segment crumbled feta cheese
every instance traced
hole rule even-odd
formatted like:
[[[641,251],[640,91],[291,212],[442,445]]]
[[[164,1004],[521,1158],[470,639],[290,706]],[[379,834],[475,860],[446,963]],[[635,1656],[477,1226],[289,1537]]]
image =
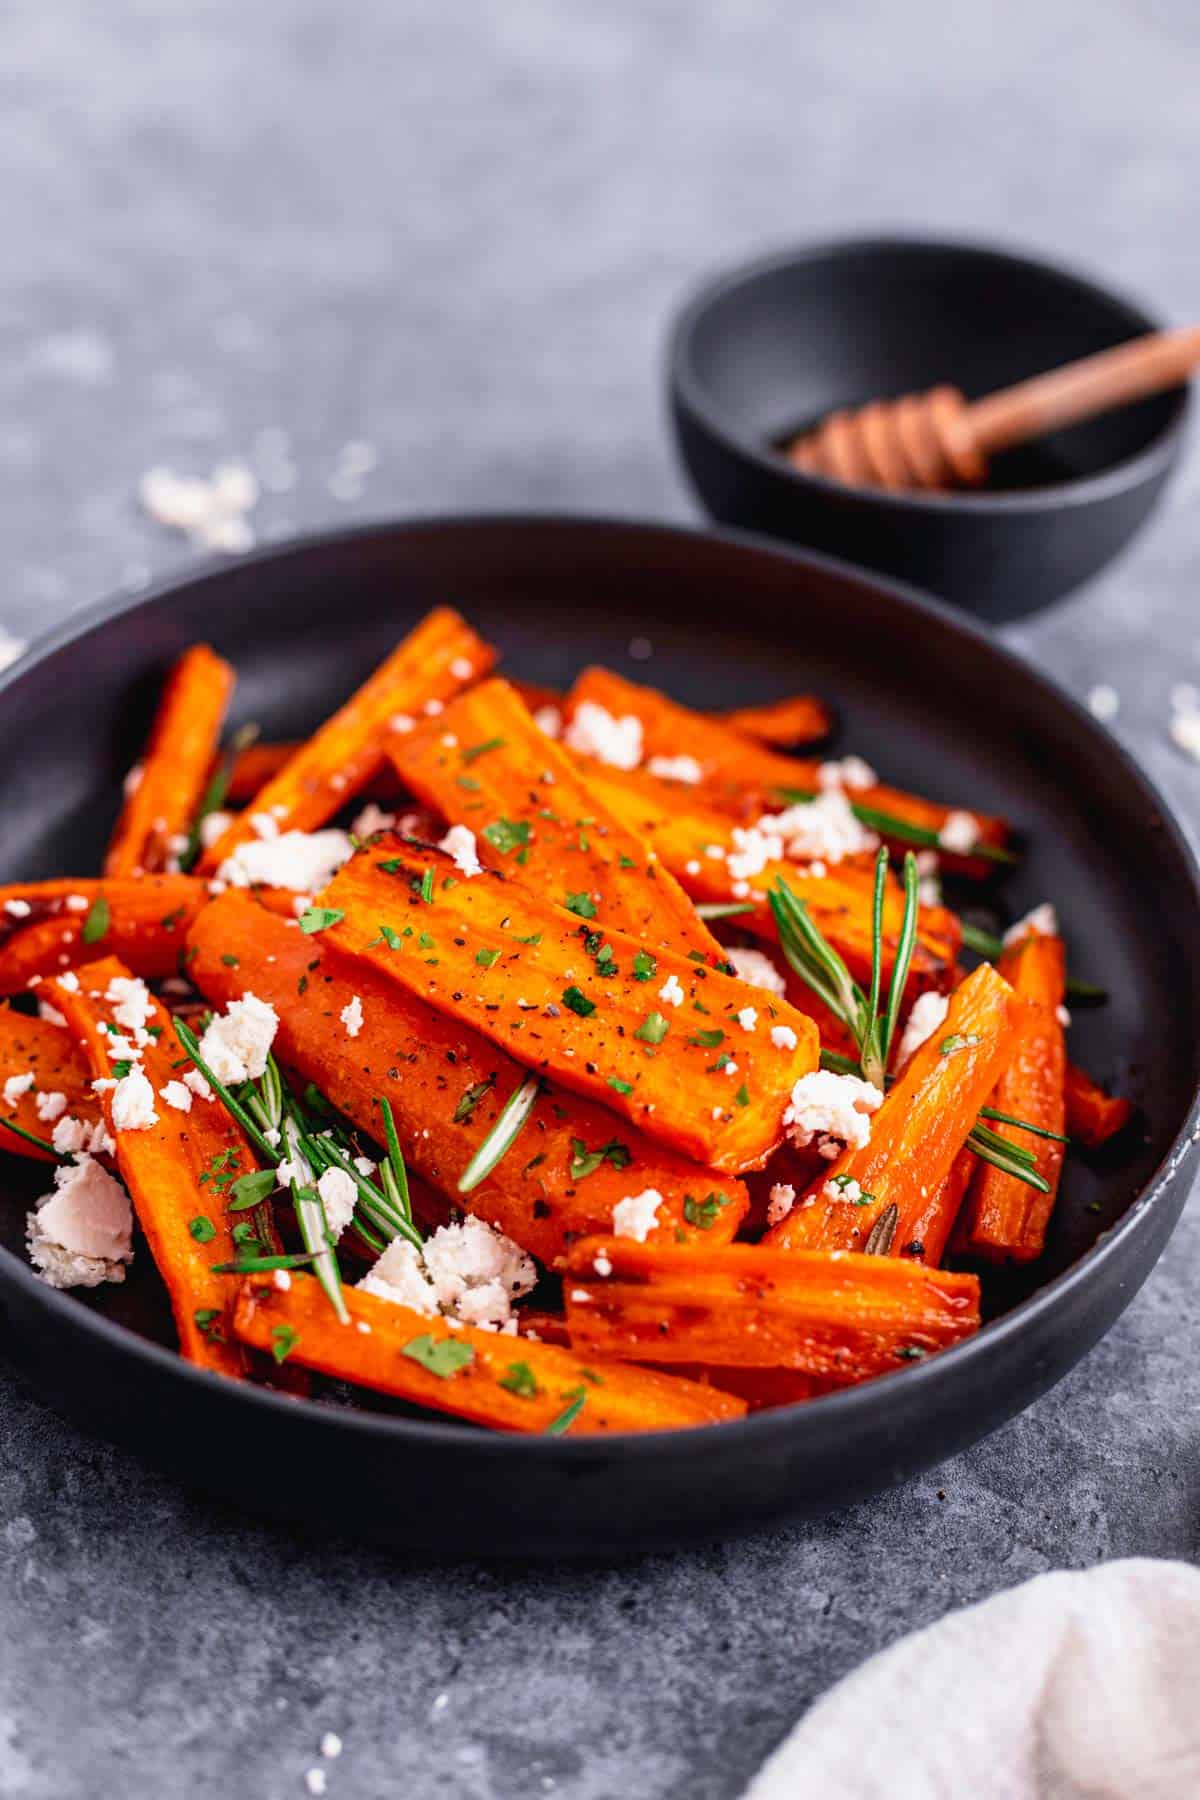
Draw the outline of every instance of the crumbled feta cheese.
[[[220,1083],[235,1086],[246,1080],[262,1077],[279,1022],[273,1007],[248,992],[239,1000],[231,1001],[224,1015],[215,1016],[206,1029],[200,1045],[201,1059]]]
[[[940,876],[940,864],[937,852],[930,849],[923,849],[916,852],[916,863],[919,880],[918,889],[918,904],[923,907],[932,907],[941,905],[942,896]]]
[[[790,1104],[782,1116],[791,1141],[801,1148],[815,1142],[818,1152],[831,1159],[838,1153],[842,1144],[855,1148],[863,1148],[870,1141],[870,1116],[882,1104],[883,1095],[879,1088],[857,1077],[818,1070],[801,1078],[793,1087]]]
[[[56,978],[63,989],[69,992],[78,992],[80,985],[78,975],[70,969]]]
[[[366,1291],[431,1316],[439,1311],[454,1320],[490,1329],[503,1329],[512,1321],[511,1301],[530,1291],[537,1279],[534,1261],[501,1232],[470,1215],[461,1224],[440,1227],[425,1244],[423,1255],[406,1240],[395,1239],[358,1285]]]
[[[127,1131],[148,1129],[159,1121],[154,1106],[155,1097],[153,1087],[142,1070],[136,1066],[124,1077],[119,1080],[111,1098],[111,1114],[114,1130]]]
[[[604,1252],[600,1252],[593,1258],[593,1268],[596,1274],[605,1279],[612,1274],[613,1265],[608,1257]]]
[[[452,660],[449,666],[451,676],[457,681],[466,682],[470,681],[474,673],[474,665],[468,658],[460,656]]]
[[[324,1171],[317,1182],[317,1190],[323,1204],[327,1226],[335,1241],[341,1236],[353,1217],[358,1195],[356,1184],[346,1171],[332,1166]]]
[[[49,1002],[44,1000],[38,1002],[38,1017],[42,1020],[62,1028],[66,1028],[67,1022],[65,1015]]]
[[[662,779],[693,785],[700,783],[703,778],[703,768],[694,756],[685,754],[670,756],[659,755],[650,757],[646,763],[647,772]]]
[[[33,1088],[36,1076],[31,1072],[6,1078],[3,1088],[3,1100],[10,1110],[15,1110],[19,1100]]]
[[[437,1292],[425,1274],[419,1250],[407,1239],[396,1237],[386,1248],[368,1272],[357,1284],[359,1289],[427,1316],[434,1316],[438,1311]]]
[[[1056,1016],[1058,1022],[1063,1029],[1069,1028],[1072,1022],[1070,1011],[1065,1005],[1059,1004],[1056,1009]]]
[[[1171,739],[1177,747],[1194,760],[1200,761],[1200,710],[1176,711],[1172,718],[1169,729]]]
[[[396,814],[381,809],[375,802],[369,802],[355,818],[351,828],[352,835],[359,840],[367,839],[381,832],[390,830],[396,821]]]
[[[878,784],[878,777],[874,769],[860,757],[852,755],[841,759],[822,763],[818,770],[818,784],[822,790],[842,788],[861,792]]]
[[[552,704],[546,704],[537,708],[533,714],[534,723],[543,734],[553,739],[557,739],[562,735],[563,719],[561,708]]]
[[[212,1088],[207,1080],[199,1070],[194,1068],[185,1072],[182,1078],[184,1086],[188,1089],[197,1097],[206,1101],[211,1101],[214,1097]]]
[[[425,702],[422,710],[426,716],[435,717],[441,714],[444,710],[444,704],[439,698],[432,698]]]
[[[344,1026],[349,1037],[356,1038],[361,1032],[364,1020],[362,1000],[356,993],[351,999],[341,1010],[339,1017]]]
[[[335,828],[311,833],[291,830],[275,837],[260,837],[241,844],[219,865],[218,876],[232,885],[242,887],[258,884],[312,893],[324,887],[354,852],[349,834]],[[270,815],[255,815],[260,820]]]
[[[737,1075],[739,1071],[737,1063],[732,1060],[728,1060],[723,1067],[723,1073],[728,1077],[732,1077]]]
[[[304,1778],[308,1793],[317,1800],[327,1792],[327,1776],[326,1771],[319,1767],[313,1767],[307,1771]]]
[[[728,853],[726,861],[729,873],[736,882],[744,882],[761,873],[770,862],[782,860],[784,853],[784,842],[782,836],[763,828],[768,822],[761,819],[757,825],[746,827],[733,827],[731,833],[734,849]]]
[[[822,1191],[824,1198],[834,1201],[842,1200],[852,1204],[858,1204],[865,1198],[859,1182],[853,1178],[839,1180],[830,1180],[825,1183]]]
[[[469,878],[482,873],[482,866],[478,858],[476,836],[467,826],[457,824],[450,827],[437,846],[449,855],[463,876]]]
[[[123,780],[123,795],[128,798],[133,795],[141,785],[144,773],[144,765],[139,761],[129,769]]]
[[[962,810],[949,812],[938,834],[938,841],[942,848],[953,853],[969,854],[979,842],[980,831],[979,822],[973,814]]]
[[[186,1113],[191,1111],[193,1096],[189,1088],[180,1080],[170,1080],[159,1091],[159,1098],[174,1109]]]
[[[199,828],[199,840],[202,848],[207,849],[217,842],[234,822],[235,814],[217,809],[210,812],[201,820]]]
[[[795,1204],[796,1191],[793,1185],[780,1183],[772,1186],[769,1193],[767,1211],[767,1226],[776,1226],[786,1218]]]
[[[291,1273],[287,1269],[278,1268],[273,1273],[273,1285],[277,1290],[286,1292],[290,1290],[292,1285]]]
[[[124,1281],[125,1267],[132,1259],[132,1210],[124,1188],[89,1156],[81,1153],[73,1164],[59,1166],[54,1173],[54,1190],[42,1197],[27,1218],[29,1256],[44,1281],[55,1288],[89,1287]]]
[[[110,1060],[139,1060],[141,1051],[133,1038],[117,1032],[109,1032],[104,1039],[105,1047]]]
[[[103,1119],[92,1123],[66,1114],[55,1123],[50,1139],[55,1150],[64,1153],[76,1154],[82,1152],[98,1155],[115,1152],[115,1144]]]
[[[784,976],[770,957],[758,949],[733,946],[726,949],[726,956],[741,980],[782,997],[786,992],[786,982]]]
[[[240,550],[250,548],[255,538],[246,515],[255,507],[259,496],[258,482],[252,470],[242,462],[232,461],[217,465],[208,481],[201,477],[182,477],[166,466],[154,466],[144,474],[139,485],[139,497],[144,510],[159,523],[183,533],[198,547],[221,550]]]
[[[1017,921],[1004,933],[1003,940],[1005,947],[1011,947],[1029,935],[1059,936],[1059,925],[1056,909],[1052,902],[1044,902],[1035,907]]]
[[[358,1173],[369,1179],[376,1173],[378,1165],[375,1161],[365,1156],[360,1155],[353,1158],[354,1165]]]
[[[676,975],[672,973],[658,991],[658,997],[666,1003],[676,1007],[683,1004],[686,995]]]
[[[35,1103],[38,1119],[51,1124],[61,1117],[67,1108],[68,1101],[65,1093],[56,1090],[37,1094]]]
[[[91,902],[86,895],[76,894],[67,895],[65,903],[66,910],[77,913],[85,913],[90,910]]]
[[[643,758],[643,728],[640,718],[631,714],[616,718],[602,706],[585,700],[577,707],[565,733],[565,742],[569,748],[594,757],[607,764],[625,770],[635,769]]]
[[[758,1016],[757,1010],[752,1007],[744,1007],[735,1014],[736,1021],[745,1032],[753,1032],[756,1028]]]
[[[919,995],[911,1007],[894,1059],[894,1066],[901,1070],[909,1059],[945,1020],[949,1007],[949,997],[935,991],[928,991]]]
[[[848,857],[871,852],[878,847],[878,837],[860,822],[841,788],[828,788],[810,802],[797,804],[778,814],[764,816],[757,821],[757,829],[782,841],[786,858],[798,862],[808,862],[818,858],[827,864],[838,864]]]
[[[320,1753],[328,1759],[335,1759],[340,1755],[343,1748],[343,1741],[337,1733],[327,1730],[323,1735],[320,1742]]]
[[[793,1050],[797,1047],[798,1041],[796,1033],[790,1026],[782,1025],[772,1027],[770,1034],[770,1040],[773,1046],[782,1050]]]
[[[389,718],[388,725],[390,731],[401,735],[411,733],[415,728],[415,720],[410,716],[403,713],[396,713]]]
[[[614,1235],[632,1238],[639,1242],[645,1242],[651,1230],[656,1226],[658,1210],[663,1203],[663,1196],[657,1189],[649,1188],[639,1194],[626,1197],[613,1206],[612,1221]]]
[[[104,998],[112,1007],[114,1021],[127,1030],[134,1031],[145,1028],[154,1017],[155,1003],[144,981],[137,978],[123,977],[114,977],[105,991]]]
[[[27,901],[17,897],[6,902],[4,909],[9,916],[19,919],[28,918],[32,911],[32,905]]]
[[[1101,683],[1093,686],[1089,691],[1087,697],[1087,705],[1094,717],[1103,722],[1110,722],[1117,717],[1120,705],[1120,698],[1116,689],[1108,684]]]

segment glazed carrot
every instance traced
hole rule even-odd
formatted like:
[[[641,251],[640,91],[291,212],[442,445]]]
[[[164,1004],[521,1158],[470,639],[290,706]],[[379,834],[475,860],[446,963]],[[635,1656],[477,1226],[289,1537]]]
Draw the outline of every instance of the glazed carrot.
[[[303,745],[304,740],[281,740],[272,742],[256,741],[238,750],[233,758],[225,795],[226,802],[233,807],[240,807],[254,798],[267,783],[276,777]]]
[[[188,925],[209,899],[205,882],[182,875],[156,875],[137,878],[58,880],[11,884],[0,888],[0,995],[20,993],[40,978],[107,954],[117,955],[139,976],[150,981],[176,973]]]
[[[997,970],[984,963],[967,978],[951,999],[945,1021],[911,1058],[871,1122],[870,1142],[860,1149],[847,1149],[763,1241],[785,1250],[862,1250],[878,1224],[887,1237],[877,1248],[900,1256],[917,1238],[917,1226],[976,1122],[980,1110],[1015,1052],[1026,1008]],[[865,1200],[841,1197],[840,1187],[852,1181]]]
[[[971,1276],[937,1271],[889,1257],[786,1251],[763,1245],[730,1244],[703,1257],[688,1256],[669,1245],[638,1244],[626,1238],[588,1239],[572,1248],[563,1282],[572,1348],[579,1354],[633,1359],[658,1364],[704,1364],[793,1369],[811,1376],[863,1380],[958,1341],[979,1329],[979,1282]]]
[[[655,690],[633,684],[606,670],[593,667],[583,671],[568,696],[567,713],[573,717],[583,702],[595,703],[614,716],[636,716],[642,724],[644,757],[688,755],[699,763],[702,773],[698,798],[743,817],[749,805],[759,812],[781,804],[784,797],[816,794],[820,788],[820,763],[780,755],[746,739],[724,726],[673,702]],[[852,803],[936,837],[956,810],[877,783],[848,794]],[[1005,821],[972,811],[977,828],[975,842],[1001,848],[1008,839]],[[985,873],[989,865],[977,858],[955,856],[943,851],[945,862],[969,873]],[[882,834],[903,846],[911,838],[879,826]]]
[[[1066,1133],[1089,1149],[1099,1148],[1124,1129],[1133,1115],[1134,1107],[1128,1099],[1108,1095],[1087,1073],[1075,1065],[1067,1064],[1065,1075]]]
[[[231,889],[201,913],[191,934],[189,975],[215,1007],[250,991],[275,1007],[280,1019],[275,1050],[283,1063],[317,1085],[335,1107],[377,1142],[382,1136],[378,1098],[389,1098],[409,1168],[445,1195],[496,1226],[545,1263],[555,1264],[573,1237],[611,1229],[615,1204],[651,1188],[663,1194],[656,1234],[705,1246],[731,1238],[749,1205],[743,1185],[672,1156],[598,1107],[547,1086],[514,1146],[468,1196],[459,1196],[457,1182],[527,1071],[471,1029],[428,1008],[365,964],[336,954],[327,931],[309,938]],[[363,1020],[356,1038],[349,1039],[342,1016],[357,995]]]
[[[334,946],[371,964],[381,975],[502,1045],[534,1071],[612,1109],[679,1154],[732,1174],[760,1164],[779,1141],[793,1084],[817,1065],[818,1045],[814,1023],[777,998],[675,951],[649,952],[622,932],[600,932],[566,908],[550,904],[491,871],[462,880],[448,856],[386,840],[346,864],[319,898],[334,915],[327,934]],[[772,1033],[788,1026],[784,1042]]]
[[[68,1116],[93,1124],[102,1116],[99,1101],[90,1088],[91,1071],[71,1036],[59,1025],[0,1006],[0,1093],[8,1080],[33,1074],[34,1084],[11,1104],[0,1098],[0,1118],[11,1122],[33,1136],[49,1142],[57,1117]],[[0,1129],[0,1149],[35,1159],[51,1161],[55,1159],[12,1131]],[[59,1095],[67,1102],[64,1108],[56,1103]],[[43,1099],[43,1111],[39,1111],[38,1100]]]
[[[701,953],[720,961],[719,947],[672,874],[650,856],[645,845],[608,811],[576,764],[539,730],[517,692],[504,680],[495,677],[458,696],[437,721],[391,741],[388,755],[404,787],[451,822],[474,832],[479,859],[606,928],[623,931],[645,943]]]
[[[219,1102],[190,1094],[188,1110],[180,1110],[162,1096],[168,1083],[182,1084],[182,1074],[191,1068],[166,1011],[154,1001],[147,1028],[153,1039],[142,1048],[139,1066],[153,1089],[156,1121],[145,1128],[121,1129],[114,1125],[112,1089],[102,1097],[106,1119],[115,1142],[118,1167],[171,1300],[182,1353],[190,1361],[233,1377],[245,1372],[245,1355],[230,1336],[228,1310],[232,1295],[229,1280],[212,1272],[212,1265],[232,1260],[239,1252],[232,1230],[252,1219],[261,1243],[267,1222],[266,1209],[230,1214],[226,1209],[234,1180],[258,1167],[247,1139]],[[128,968],[112,956],[82,966],[72,987],[48,983],[48,993],[79,1039],[95,1079],[113,1078],[111,1024],[122,993],[112,996],[112,982],[131,976]],[[266,1247],[276,1249],[272,1231]]]
[[[969,1147],[964,1147],[955,1158],[948,1171],[922,1202],[921,1206],[906,1219],[904,1240],[897,1235],[894,1253],[933,1267],[940,1266],[951,1238],[961,1217],[963,1204],[971,1179],[981,1164]]]
[[[238,1298],[233,1326],[242,1342],[337,1378],[502,1431],[583,1435],[689,1427],[740,1417],[745,1403],[719,1390],[656,1371],[606,1363],[595,1365],[560,1347],[465,1326],[457,1327],[352,1287],[344,1292],[351,1324],[340,1325],[314,1279],[296,1275],[285,1290],[259,1277],[245,1280]]]
[[[589,762],[590,785],[598,801],[652,849],[695,902],[746,905],[752,909],[735,919],[738,926],[768,941],[777,942],[777,931],[768,898],[772,889],[781,878],[804,900],[814,921],[860,982],[869,983],[873,942],[872,911],[874,867],[850,862],[826,867],[823,874],[787,860],[764,860],[746,853],[745,836],[728,816],[640,772],[623,772]],[[930,987],[947,989],[954,981],[962,931],[955,916],[943,907],[922,907],[907,990],[913,997]],[[888,973],[903,918],[903,894],[899,883],[889,876],[884,915],[884,972]]]
[[[186,839],[203,795],[236,677],[233,668],[206,645],[195,645],[181,656],[168,675],[147,744],[145,756],[126,783],[126,797],[111,840],[103,871],[108,877],[124,877],[162,870],[170,865],[173,840]]]
[[[393,730],[406,728],[414,714],[440,707],[452,694],[490,669],[496,653],[450,608],[437,608],[412,630],[355,694],[307,740],[257,795],[255,813],[272,813],[280,830],[312,830],[326,822],[369,783],[384,763],[386,741]],[[239,844],[255,835],[251,817],[237,819],[204,854],[199,865],[204,872],[214,873]]]
[[[730,730],[768,746],[784,749],[793,749],[805,744],[817,742],[829,735],[834,721],[830,710],[823,700],[811,695],[794,695],[776,701],[736,708],[714,716]]]

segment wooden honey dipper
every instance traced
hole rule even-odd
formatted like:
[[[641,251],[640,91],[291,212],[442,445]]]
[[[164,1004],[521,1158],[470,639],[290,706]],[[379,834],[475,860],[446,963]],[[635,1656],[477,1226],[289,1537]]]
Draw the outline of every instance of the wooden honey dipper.
[[[856,411],[835,411],[821,425],[789,442],[784,453],[797,468],[855,486],[878,486],[892,490],[978,487],[986,479],[990,455],[1181,383],[1200,365],[1200,325],[1174,331],[1149,334],[969,403],[959,389],[945,385],[897,400],[876,402]]]

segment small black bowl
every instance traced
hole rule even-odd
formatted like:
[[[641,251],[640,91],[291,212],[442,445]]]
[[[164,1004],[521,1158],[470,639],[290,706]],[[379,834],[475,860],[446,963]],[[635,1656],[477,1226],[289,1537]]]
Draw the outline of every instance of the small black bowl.
[[[1182,387],[1065,430],[995,460],[987,488],[966,494],[906,495],[848,487],[792,468],[775,447],[834,411],[951,382],[972,398],[1160,327],[1140,308],[1063,269],[1005,251],[948,242],[890,238],[829,243],[773,256],[721,274],[690,299],[674,326],[669,345],[670,405],[681,456],[703,505],[716,520],[816,548],[917,583],[994,622],[1019,616],[1052,602],[1090,577],[1122,548],[1152,508],[1179,453],[1189,391]]]

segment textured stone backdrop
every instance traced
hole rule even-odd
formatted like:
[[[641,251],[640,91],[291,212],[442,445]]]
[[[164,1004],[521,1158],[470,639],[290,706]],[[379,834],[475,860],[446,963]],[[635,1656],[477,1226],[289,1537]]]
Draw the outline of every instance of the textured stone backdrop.
[[[798,237],[893,225],[995,236],[1092,265],[1180,321],[1198,317],[1196,15],[1191,0],[808,6],[777,0],[608,0],[603,6],[310,0],[8,0],[0,33],[0,621],[24,636],[122,584],[136,586],[192,554],[138,513],[138,476],[160,461],[201,473],[274,427],[289,434],[293,465],[254,515],[261,535],[405,509],[530,506],[690,516],[664,440],[659,359],[665,321],[680,290],[713,263]],[[1196,1541],[1200,1228],[1190,1219],[1128,1315],[1071,1379],[998,1437],[901,1493],[818,1524],[608,1571],[531,1571],[407,1564],[355,1547],[353,1494],[338,1538],[296,1538],[186,1496],[132,1460],[73,1433],[0,1372],[0,1794],[78,1800],[100,1794],[298,1796],[326,1728],[346,1741],[327,1771],[329,1796],[728,1800],[809,1699],[865,1655],[914,1625],[1042,1569],[1132,1553],[1193,1555]],[[1150,533],[1098,586],[1011,636],[1080,692],[1111,680],[1122,695],[1118,727],[1195,819],[1200,775],[1164,737],[1170,683],[1200,674],[1193,592],[1200,560],[1192,457]],[[336,477],[344,444],[373,445],[379,466],[358,482]]]

